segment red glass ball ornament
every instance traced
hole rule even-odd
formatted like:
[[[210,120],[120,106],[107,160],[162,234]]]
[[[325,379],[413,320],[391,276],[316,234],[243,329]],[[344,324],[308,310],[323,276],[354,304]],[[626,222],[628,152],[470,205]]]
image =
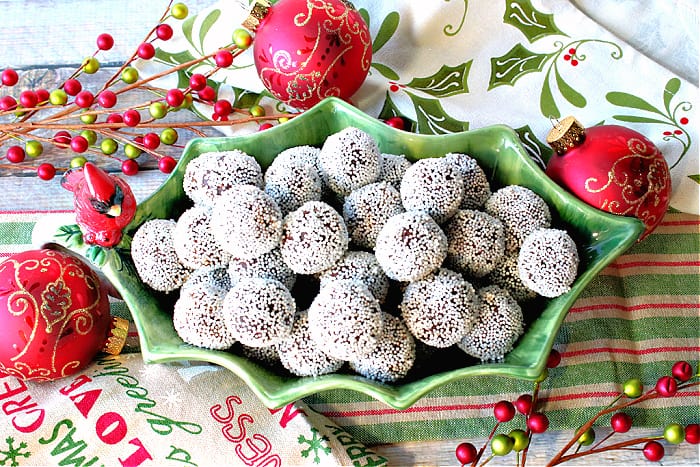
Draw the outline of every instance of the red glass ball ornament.
[[[669,205],[671,193],[671,179],[668,165],[662,154],[654,144],[640,133],[620,125],[601,125],[585,129],[574,117],[567,117],[554,127],[547,137],[547,142],[556,150],[547,163],[546,174],[556,182],[590,205],[613,214],[638,217],[646,227],[639,240],[652,232],[661,221]]]
[[[0,263],[0,374],[26,380],[50,381],[74,374],[86,366],[101,350],[119,353],[123,341],[116,343],[114,329],[123,329],[122,338],[126,335],[122,322],[116,324],[110,314],[107,287],[90,267],[75,255],[51,249],[28,250],[12,255]]]
[[[369,72],[372,56],[372,45],[368,27],[359,13],[349,2],[341,0],[280,0],[265,12],[257,28],[253,44],[256,69],[265,87],[277,98],[293,107],[305,110],[327,97],[335,96],[347,100],[358,90]]]

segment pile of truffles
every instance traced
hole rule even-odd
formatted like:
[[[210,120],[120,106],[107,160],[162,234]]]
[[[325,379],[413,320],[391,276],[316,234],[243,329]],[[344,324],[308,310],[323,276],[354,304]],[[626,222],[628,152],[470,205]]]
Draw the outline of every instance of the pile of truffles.
[[[454,347],[481,361],[501,361],[524,331],[523,303],[538,296],[555,297],[567,292],[576,277],[579,261],[575,243],[566,231],[553,228],[549,207],[541,197],[523,186],[505,186],[493,191],[484,172],[470,155],[454,153],[410,162],[404,156],[381,153],[376,141],[366,132],[351,127],[329,136],[321,147],[297,146],[281,152],[264,173],[255,158],[239,150],[204,153],[187,164],[182,187],[194,204],[177,219],[147,220],[132,237],[132,258],[142,281],[154,290],[169,293],[179,290],[173,313],[174,329],[186,343],[204,348],[236,351],[269,365],[279,365],[297,376],[317,376],[347,368],[361,375],[384,382],[399,381],[410,373],[419,352]],[[391,291],[398,299],[389,303]]]

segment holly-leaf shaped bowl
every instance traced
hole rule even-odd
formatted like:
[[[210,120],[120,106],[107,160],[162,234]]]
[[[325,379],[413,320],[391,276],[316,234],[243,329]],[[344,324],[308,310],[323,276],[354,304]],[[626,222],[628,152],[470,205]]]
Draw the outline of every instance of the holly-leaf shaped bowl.
[[[475,158],[488,176],[493,190],[506,185],[522,185],[538,193],[550,205],[554,225],[567,230],[577,243],[580,259],[579,274],[570,291],[554,299],[540,299],[523,306],[527,320],[525,332],[502,362],[482,363],[453,348],[444,356],[434,356],[429,365],[423,365],[410,373],[404,381],[391,384],[374,381],[347,371],[315,377],[296,377],[283,370],[270,369],[232,351],[216,351],[200,348],[184,343],[172,325],[172,309],[176,292],[166,295],[155,292],[141,282],[126,249],[102,256],[99,267],[128,305],[138,330],[143,357],[146,362],[205,361],[227,368],[243,380],[266,406],[277,408],[314,393],[337,389],[358,391],[398,409],[408,408],[431,390],[460,379],[473,378],[476,385],[479,376],[494,375],[530,380],[536,379],[542,372],[560,326],[573,303],[589,282],[606,266],[635,242],[644,228],[638,219],[607,214],[580,201],[552,182],[527,154],[513,129],[500,125],[447,135],[421,135],[397,130],[332,97],[286,123],[251,135],[194,139],[188,143],[176,168],[160,188],[138,206],[135,217],[125,233],[128,239],[144,221],[155,218],[177,219],[191,204],[181,185],[187,163],[202,153],[238,149],[255,157],[264,169],[283,149],[300,145],[320,146],[328,136],[350,126],[364,130],[376,139],[382,152],[406,155],[410,160],[442,156],[450,152],[466,153]]]

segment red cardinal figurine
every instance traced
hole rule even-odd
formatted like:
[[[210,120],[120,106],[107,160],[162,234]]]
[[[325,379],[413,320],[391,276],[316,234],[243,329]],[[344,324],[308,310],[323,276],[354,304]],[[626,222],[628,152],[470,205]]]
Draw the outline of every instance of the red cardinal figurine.
[[[133,217],[136,209],[136,200],[128,184],[119,177],[111,175],[88,161],[84,166],[66,172],[61,181],[61,186],[74,193],[74,203],[76,215],[76,221],[83,231],[83,238],[86,243],[95,244],[105,247],[113,247],[120,242],[122,235],[122,229],[127,226]]]

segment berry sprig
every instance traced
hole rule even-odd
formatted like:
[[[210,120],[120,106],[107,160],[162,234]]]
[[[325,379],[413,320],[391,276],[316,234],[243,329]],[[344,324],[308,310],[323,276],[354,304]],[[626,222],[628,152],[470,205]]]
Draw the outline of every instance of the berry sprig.
[[[647,460],[660,461],[666,452],[661,440],[671,444],[679,444],[685,441],[691,444],[700,444],[700,425],[693,423],[684,427],[677,423],[668,423],[660,435],[640,437],[617,442],[610,442],[614,435],[628,432],[633,427],[633,418],[624,410],[649,400],[676,396],[685,389],[700,385],[699,376],[688,362],[680,361],[672,365],[671,374],[660,377],[654,387],[644,392],[643,382],[635,378],[626,381],[613,401],[594,415],[574,433],[570,441],[551,458],[547,465],[554,466],[580,457],[622,449],[639,449]],[[512,452],[516,452],[516,466],[525,466],[533,435],[543,433],[549,428],[549,420],[545,414],[536,410],[541,381],[546,380],[548,369],[535,381],[532,395],[523,393],[513,402],[503,400],[496,403],[492,409],[496,423],[483,446],[478,450],[472,443],[464,442],[458,445],[455,452],[456,458],[462,465],[483,466],[495,457],[506,456]],[[525,429],[514,429],[507,433],[498,433],[499,424],[511,421],[516,416],[516,411],[525,416]],[[596,422],[610,414],[610,431],[603,438],[596,442]],[[559,364],[561,357],[557,350],[552,350],[546,368],[554,368]],[[490,447],[490,455],[484,458],[487,447]]]
[[[236,108],[231,101],[221,98],[210,80],[217,71],[230,67],[236,58],[251,45],[252,39],[248,30],[238,29],[233,33],[232,42],[209,53],[145,77],[139,77],[136,61],[154,59],[158,42],[170,40],[174,34],[172,26],[166,22],[171,18],[183,21],[189,14],[186,4],[171,1],[162,16],[127,60],[107,79],[93,90],[85,89],[80,77],[97,73],[100,69],[99,54],[112,48],[115,40],[106,32],[97,36],[95,52],[86,58],[76,70],[55,89],[24,89],[17,96],[10,94],[0,96],[0,146],[9,164],[0,164],[2,168],[26,169],[25,160],[40,157],[50,145],[71,155],[69,167],[57,168],[50,161],[33,168],[40,179],[51,180],[58,171],[81,166],[91,157],[103,156],[120,163],[123,174],[134,175],[139,171],[142,154],[148,154],[157,161],[159,170],[167,174],[175,168],[176,160],[165,147],[175,147],[182,130],[197,136],[206,136],[205,128],[260,122],[259,130],[272,126],[272,121],[284,122],[295,114],[266,115],[264,109],[256,103],[249,109]],[[207,74],[190,73],[187,86],[168,89],[159,88],[153,83],[169,74],[188,70],[205,61],[214,63]],[[212,110],[211,120],[167,118],[183,109],[192,110],[195,103],[207,104]],[[0,88],[13,89],[21,80],[16,70],[7,67],[0,75]],[[134,104],[136,91],[138,102]]]

